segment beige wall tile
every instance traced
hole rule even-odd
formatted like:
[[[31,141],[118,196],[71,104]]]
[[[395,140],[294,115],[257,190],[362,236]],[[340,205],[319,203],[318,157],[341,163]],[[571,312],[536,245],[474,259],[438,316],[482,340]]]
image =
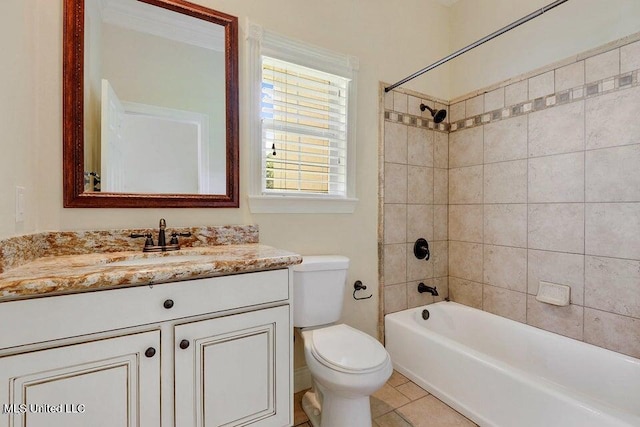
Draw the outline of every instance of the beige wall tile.
[[[479,95],[465,101],[466,105],[465,104],[465,109],[466,117],[472,117],[484,113],[484,95]]]
[[[528,248],[554,251],[576,253],[583,253],[584,247],[584,204],[530,204],[528,207],[529,211],[528,220]]]
[[[418,259],[413,253],[414,242],[406,243],[407,263],[407,281],[414,281],[430,279],[434,277],[434,265],[433,260],[426,261],[423,259]]]
[[[407,202],[417,204],[433,204],[433,168],[414,166],[408,166],[408,172],[407,183],[408,187]]]
[[[498,287],[488,285],[484,285],[483,290],[483,310],[513,320],[524,323],[526,322],[526,294]]]
[[[390,122],[385,122],[385,137],[384,148],[385,162],[401,163],[403,164],[407,163],[407,130],[408,126],[402,124]]]
[[[394,96],[393,91],[391,92],[385,92],[383,96],[384,96],[384,109],[387,110],[393,110],[393,106]]]
[[[527,204],[504,204],[490,205],[488,204],[484,206],[484,244],[490,244],[512,246],[525,248],[527,245]]]
[[[453,277],[449,277],[449,297],[452,301],[472,307],[482,309],[483,289],[482,283],[474,282]]]
[[[448,276],[448,241],[430,241],[431,263],[432,261],[434,266],[433,277],[444,277]]]
[[[585,80],[584,61],[581,61],[559,68],[555,70],[555,91],[558,92],[584,85]]]
[[[479,204],[477,205],[451,205],[449,208],[449,239],[459,241],[483,243],[483,206]]]
[[[636,41],[636,42],[620,47],[620,53],[621,73],[626,73],[640,68],[640,41]]]
[[[484,126],[484,159],[485,163],[521,159],[527,158],[527,125],[528,115],[523,115],[507,119],[494,122]]]
[[[613,50],[585,59],[585,71],[586,83],[589,83],[617,75],[620,73],[620,53],[619,49],[613,49]]]
[[[586,234],[586,254],[631,259],[640,259],[640,203],[598,203],[594,204],[588,203],[586,207],[586,222],[585,226]]]
[[[579,151],[584,150],[584,128],[585,113],[583,101],[580,101],[535,112],[529,115],[528,137],[529,141],[529,156],[533,157]]]
[[[439,168],[448,168],[448,152],[449,148],[448,145],[449,137],[447,133],[434,131],[434,167]]]
[[[424,102],[419,98],[411,95],[408,95],[408,101],[407,110],[408,114],[420,117],[422,115],[422,111],[420,109],[420,104]]]
[[[385,287],[389,285],[397,284],[406,282],[406,270],[407,260],[406,243],[400,244],[392,244],[384,245],[384,283]]]
[[[528,80],[524,80],[519,82],[511,84],[505,87],[505,106],[509,107],[510,106],[529,100],[528,91]]]
[[[483,261],[484,279],[484,283],[499,287],[526,293],[527,289],[527,250],[523,248],[517,248],[502,246],[484,245],[484,256]]]
[[[527,199],[527,160],[516,160],[512,161],[487,164],[484,167],[484,203],[526,203]]]
[[[434,168],[434,204],[448,204],[448,179],[449,173],[447,169]]]
[[[407,309],[407,303],[406,286],[403,282],[402,284],[388,285],[384,285],[384,313],[386,314],[395,312]]]
[[[640,319],[640,261],[599,257],[586,256],[585,261],[585,306]]]
[[[478,166],[474,166],[450,169],[449,172],[449,204],[463,204],[482,203],[483,199],[483,165]]]
[[[448,205],[434,205],[434,240],[448,240]]]
[[[385,163],[384,180],[384,203],[407,203],[407,166],[391,163]]]
[[[537,295],[540,281],[544,281],[569,286],[571,287],[570,298],[572,304],[584,305],[584,255],[545,251],[533,250],[528,250],[528,294]]]
[[[590,202],[611,202],[640,201],[640,145],[631,145],[629,146],[617,147],[590,151],[586,151],[586,200]]]
[[[465,112],[465,103],[466,102],[462,101],[451,105],[449,111],[450,123],[452,123],[463,119],[466,117]]]
[[[481,282],[483,277],[482,268],[482,245],[474,243],[451,241],[449,243],[449,274],[455,277],[477,282]]]
[[[384,244],[403,243],[407,241],[407,206],[403,204],[384,204]]]
[[[409,204],[407,208],[406,234],[404,242],[413,242],[421,237],[430,241],[434,239],[434,210],[433,205],[417,205]]]
[[[407,113],[408,111],[408,95],[395,91],[393,91],[394,99],[394,111],[402,113]]]
[[[583,340],[583,307],[578,305],[571,305],[564,307],[555,306],[537,301],[534,296],[529,295],[527,299],[527,324],[552,332],[556,333],[579,340]]]
[[[434,132],[427,129],[409,126],[407,126],[408,150],[408,156],[407,161],[409,165],[414,165],[430,167],[433,167],[434,149]]]
[[[555,92],[554,85],[554,71],[551,71],[529,78],[528,81],[529,99],[534,99],[551,94]]]
[[[498,109],[504,108],[505,106],[504,99],[505,101],[505,91],[503,86],[499,88],[494,90],[486,93],[484,97],[484,111],[489,112]]]
[[[599,96],[586,99],[585,115],[586,119],[586,148],[591,149],[635,144],[639,142],[638,135],[640,135],[640,97],[640,87],[635,87],[628,89],[622,90]]]
[[[585,313],[584,340],[589,343],[638,358],[640,358],[640,319],[636,319],[593,309],[585,308]]]
[[[528,203],[561,202],[584,202],[585,163],[583,152],[577,152],[529,159],[528,168]]]
[[[449,167],[458,167],[476,165],[483,163],[483,126],[479,126],[451,133],[449,137]]]

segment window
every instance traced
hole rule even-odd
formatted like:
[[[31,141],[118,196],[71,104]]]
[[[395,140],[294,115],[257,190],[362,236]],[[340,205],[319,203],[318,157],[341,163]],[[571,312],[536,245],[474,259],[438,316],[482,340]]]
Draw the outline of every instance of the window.
[[[355,110],[353,106],[355,95],[357,62],[354,58],[334,53],[284,38],[252,25],[250,29],[250,48],[252,59],[250,66],[254,78],[252,96],[252,161],[253,175],[250,198],[250,207],[253,212],[352,212],[357,201],[354,197],[355,178]]]

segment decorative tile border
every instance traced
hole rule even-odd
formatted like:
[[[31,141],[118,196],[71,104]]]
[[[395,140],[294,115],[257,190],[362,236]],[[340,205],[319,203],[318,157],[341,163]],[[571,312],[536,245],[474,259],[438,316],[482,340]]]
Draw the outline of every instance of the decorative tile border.
[[[640,84],[639,80],[640,70],[636,70],[632,72],[629,72],[590,83],[570,89],[555,93],[531,100],[456,121],[449,126],[449,131],[453,132],[478,126],[529,113],[538,111],[569,103],[599,96],[613,92],[639,86]]]
[[[436,124],[432,119],[412,115],[405,113],[400,113],[389,110],[385,110],[384,115],[384,119],[387,121],[394,122],[416,127],[420,127],[443,132],[449,132],[449,123],[440,123]],[[447,104],[447,111],[449,106]]]

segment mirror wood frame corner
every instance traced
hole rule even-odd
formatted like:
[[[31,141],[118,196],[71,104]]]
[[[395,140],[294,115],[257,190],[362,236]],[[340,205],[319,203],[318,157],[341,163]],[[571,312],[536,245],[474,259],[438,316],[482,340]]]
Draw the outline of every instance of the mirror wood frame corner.
[[[64,0],[63,55],[63,194],[64,208],[239,208],[239,114],[238,81],[238,18],[233,16],[182,0],[137,0],[145,3],[214,23],[224,27],[225,44],[226,114],[226,194],[161,194],[85,192],[84,170],[84,24],[85,0]]]

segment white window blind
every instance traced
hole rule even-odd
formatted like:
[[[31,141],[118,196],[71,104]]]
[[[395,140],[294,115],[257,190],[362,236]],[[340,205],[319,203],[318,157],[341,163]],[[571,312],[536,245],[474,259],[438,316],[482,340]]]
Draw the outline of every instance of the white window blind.
[[[261,109],[262,133],[262,194],[326,195],[336,197],[346,197],[347,163],[348,79],[266,56],[262,56]]]

